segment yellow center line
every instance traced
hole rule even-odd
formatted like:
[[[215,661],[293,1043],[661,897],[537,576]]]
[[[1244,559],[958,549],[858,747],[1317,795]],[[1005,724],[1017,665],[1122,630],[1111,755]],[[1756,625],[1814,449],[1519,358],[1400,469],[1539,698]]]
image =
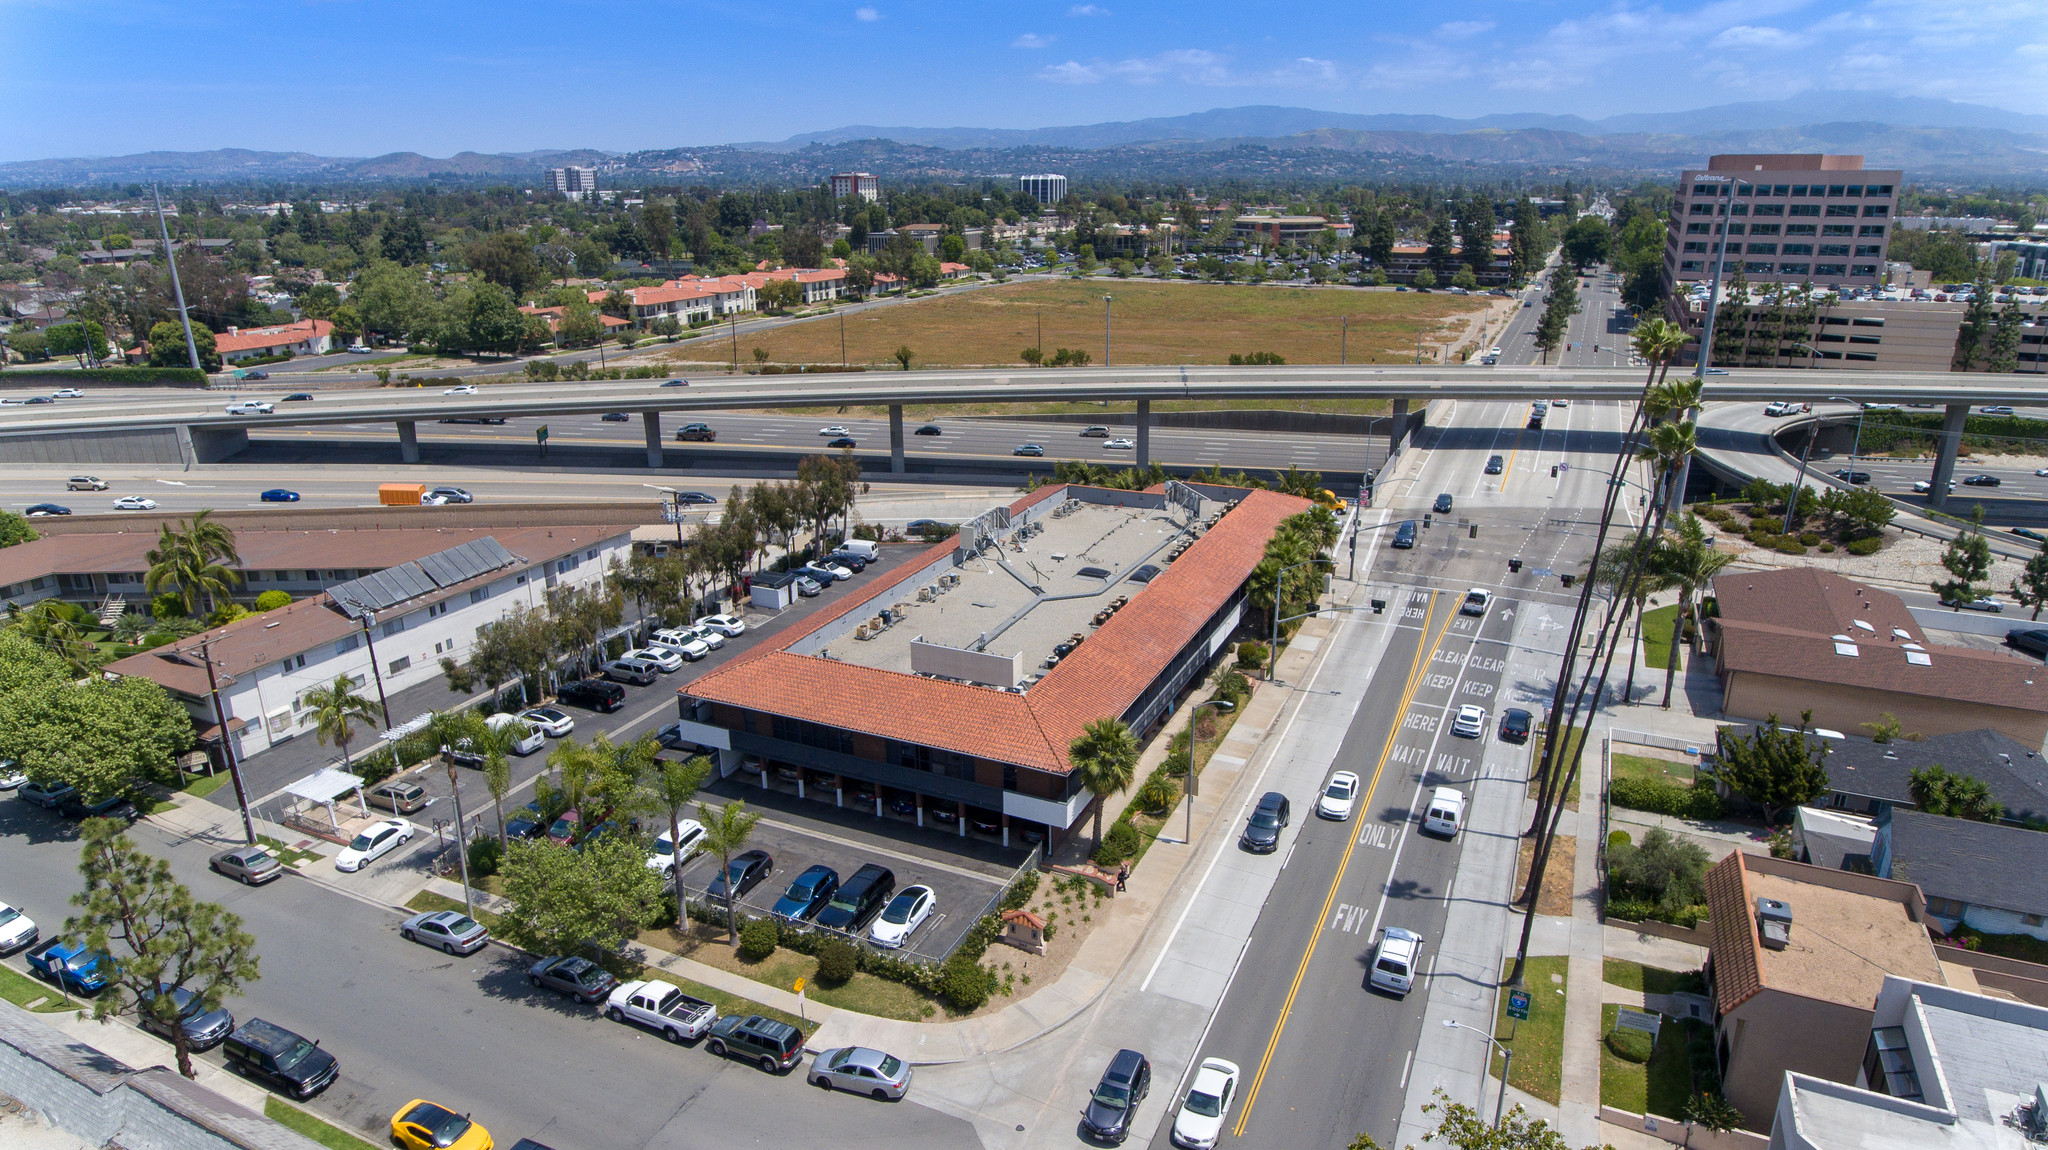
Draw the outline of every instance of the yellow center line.
[[[1515,444],[1511,451],[1506,466],[1503,471],[1500,493],[1505,493],[1508,483],[1512,479],[1514,465],[1526,429],[1518,429]]]
[[[1295,974],[1233,1132],[1233,1137],[1242,1137],[1264,1078],[1271,1063],[1314,952],[1344,879],[1359,836],[1349,833],[1347,844],[1302,958]],[[1454,610],[1447,615],[1433,642],[1419,642],[1387,740],[1374,770],[1365,801],[1358,809],[1369,809],[1392,749],[1402,730],[1406,712],[1420,686],[1429,662],[1457,614]],[[1421,635],[1427,638],[1429,621],[1440,593],[1432,590]]]

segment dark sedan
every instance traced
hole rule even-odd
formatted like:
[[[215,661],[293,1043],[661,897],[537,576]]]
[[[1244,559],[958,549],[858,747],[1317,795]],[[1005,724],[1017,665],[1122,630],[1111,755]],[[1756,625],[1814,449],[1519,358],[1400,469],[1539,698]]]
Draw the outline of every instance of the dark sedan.
[[[266,490],[260,494],[260,501],[268,503],[273,502],[300,502],[300,494],[291,490],[279,488]]]
[[[1832,474],[1837,478],[1854,485],[1867,485],[1873,480],[1870,472],[1845,469],[1837,469]]]
[[[538,803],[528,803],[507,820],[506,829],[507,837],[511,839],[532,839],[544,836],[551,820],[547,819]]]
[[[1437,513],[1447,513],[1453,509],[1453,496],[1449,493],[1440,493],[1436,498],[1433,504],[1433,510]]]
[[[231,1012],[219,1007],[206,1009],[196,993],[187,988],[160,985],[158,993],[168,997],[171,1006],[175,1008],[176,1025],[183,1030],[189,1047],[193,1051],[207,1050],[225,1040],[234,1030],[234,1020]],[[138,1004],[138,1018],[142,1029],[172,1041],[171,1022],[156,1015],[156,994],[144,996]]]
[[[819,864],[810,867],[795,879],[772,908],[772,913],[787,922],[801,922],[811,920],[829,903],[839,887],[838,873],[830,867]]]
[[[850,437],[842,436],[829,441],[827,445],[829,448],[848,449],[853,449],[857,447],[856,441]]]
[[[2048,629],[2016,629],[2008,631],[2005,637],[2006,644],[2018,650],[2048,658]]]
[[[942,435],[942,431],[937,425],[931,424],[927,424],[917,428],[913,434],[920,436],[938,436]]]
[[[71,509],[65,506],[52,503],[40,503],[26,508],[24,513],[26,517],[68,516],[72,514]]]
[[[1503,711],[1499,729],[1500,738],[1506,741],[1518,743],[1526,742],[1530,736],[1533,724],[1533,715],[1529,710],[1518,708],[1509,708]]]
[[[729,897],[740,898],[774,871],[772,856],[766,851],[754,849],[733,857],[728,868],[712,879],[705,894],[708,899],[723,900]]]
[[[112,818],[131,823],[139,817],[137,809],[129,799],[122,795],[117,794],[89,803],[75,793],[63,800],[58,809],[65,817],[81,821],[87,818]]]
[[[565,997],[573,997],[586,1004],[605,999],[620,980],[587,958],[553,956],[541,959],[529,970],[529,982],[537,989],[550,989]]]
[[[611,412],[605,413],[599,418],[604,422],[629,422],[629,416],[622,412]]]
[[[1241,846],[1255,853],[1271,853],[1276,849],[1280,830],[1289,824],[1290,814],[1289,799],[1277,792],[1268,792],[1263,795],[1251,816],[1241,838]]]
[[[2002,481],[1998,476],[1986,474],[1980,474],[1964,478],[1961,482],[1967,486],[1993,487],[2000,486]]]
[[[311,401],[315,398],[312,394],[303,392],[290,394],[283,397],[282,402],[296,402]]]
[[[248,370],[242,374],[241,379],[245,381],[261,381],[268,380],[270,377],[267,372],[259,370]]]

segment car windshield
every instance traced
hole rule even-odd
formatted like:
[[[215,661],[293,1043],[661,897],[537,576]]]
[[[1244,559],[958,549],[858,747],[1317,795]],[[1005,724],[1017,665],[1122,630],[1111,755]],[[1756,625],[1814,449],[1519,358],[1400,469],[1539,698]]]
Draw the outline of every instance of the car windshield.
[[[815,886],[818,880],[816,876],[804,876],[791,883],[785,892],[784,898],[796,901],[807,901],[813,897],[815,892]]]
[[[1347,780],[1337,780],[1330,783],[1326,791],[1326,796],[1335,799],[1346,799],[1351,797],[1351,783]]]
[[[280,1069],[288,1071],[306,1058],[315,1048],[315,1044],[308,1040],[300,1038],[287,1050],[276,1057],[276,1062]]]
[[[1250,825],[1255,828],[1276,828],[1279,824],[1277,813],[1269,809],[1261,808],[1252,815]]]
[[[896,924],[906,923],[917,900],[914,896],[901,896],[891,902],[883,913],[882,918],[885,922]]]
[[[363,851],[370,849],[376,838],[369,832],[365,832],[358,835],[351,841],[350,850]]]
[[[406,1120],[426,1128],[432,1137],[435,1147],[451,1147],[471,1126],[469,1119],[431,1104],[423,1104],[408,1114]]]
[[[0,926],[10,922],[20,917],[20,912],[10,907],[0,907]]]
[[[1205,1117],[1216,1117],[1221,1115],[1221,1105],[1218,1097],[1199,1090],[1191,1090],[1187,1098],[1185,1109],[1192,1114]]]
[[[275,859],[266,852],[261,850],[256,850],[242,856],[242,865],[249,869],[261,869],[270,865],[275,865]]]
[[[1129,1091],[1124,1087],[1106,1080],[1098,1085],[1093,1095],[1095,1103],[1108,1107],[1120,1109],[1126,1107],[1129,1101]]]

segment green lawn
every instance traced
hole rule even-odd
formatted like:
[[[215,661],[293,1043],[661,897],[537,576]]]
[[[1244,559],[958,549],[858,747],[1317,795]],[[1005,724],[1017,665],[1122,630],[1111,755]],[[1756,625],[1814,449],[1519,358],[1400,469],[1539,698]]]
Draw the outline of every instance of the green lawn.
[[[1661,1029],[1649,1063],[1633,1063],[1614,1054],[1604,1039],[1612,1031],[1620,1007],[1612,1003],[1603,1006],[1601,1034],[1601,1103],[1629,1112],[1678,1118],[1691,1091],[1692,1083],[1685,1024],[1668,1018]]]
[[[379,1146],[327,1122],[272,1095],[265,1100],[265,1116],[331,1150],[379,1150]]]
[[[1644,648],[1644,666],[1660,671],[1668,666],[1671,633],[1674,619],[1679,609],[1676,603],[1644,612],[1641,617],[1641,631]]]
[[[431,911],[450,910],[467,913],[467,909],[462,901],[446,897],[430,891],[420,891],[411,898],[406,905],[408,909],[419,911]],[[478,908],[473,917],[496,935],[500,932],[501,916]]]
[[[1508,1018],[1509,994],[1505,987],[1500,994],[1494,1037],[1514,1052],[1513,1066],[1508,1081],[1516,1088],[1555,1105],[1560,1097],[1562,1039],[1564,1028],[1568,959],[1563,956],[1545,956],[1528,958],[1524,973],[1524,985],[1531,995],[1530,1016],[1525,1022]],[[1498,1077],[1502,1072],[1502,1060],[1497,1053],[1493,1059],[1491,1072]],[[1503,966],[1503,978],[1512,970],[1512,958]]]
[[[47,1012],[52,1012],[75,1009],[75,1005],[67,1007],[62,994],[56,987],[45,984],[4,965],[0,965],[0,997],[23,1008],[40,997],[51,1000],[37,1009]]]
[[[788,1013],[680,976],[657,967],[641,965],[627,977],[663,981],[676,986],[685,993],[712,1003],[722,1016],[733,1015],[759,1015],[798,1027],[807,1035],[813,1032],[817,1024],[792,1013]]]
[[[766,959],[756,963],[740,960],[736,967],[738,972],[764,984],[791,991],[797,978],[805,979],[807,998],[832,1006],[877,1016],[908,1021],[920,1021],[933,1011],[930,1002],[908,986],[864,973],[856,973],[853,978],[841,986],[827,987],[816,981],[817,959],[786,948],[779,948]]]
[[[259,835],[258,842],[267,848],[286,866],[296,866],[301,862],[319,858],[317,852],[294,850],[281,841],[271,837]]]
[[[1649,994],[1704,993],[1704,981],[1698,971],[1675,971],[1652,967],[1626,960],[1606,958],[1603,967],[1603,979],[1606,983]]]
[[[1611,755],[1611,777],[1615,779],[1634,778],[1688,787],[1694,780],[1695,772],[1693,765],[1661,759],[1632,755],[1616,752]]]
[[[181,792],[196,798],[203,798],[210,795],[221,787],[231,782],[230,772],[220,771],[210,776],[201,776],[183,788]]]

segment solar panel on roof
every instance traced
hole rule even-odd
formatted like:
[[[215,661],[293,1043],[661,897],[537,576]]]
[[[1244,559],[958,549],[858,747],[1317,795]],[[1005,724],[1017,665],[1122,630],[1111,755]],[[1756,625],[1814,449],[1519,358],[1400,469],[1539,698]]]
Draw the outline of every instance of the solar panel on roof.
[[[353,618],[367,611],[379,611],[518,562],[517,558],[492,537],[485,537],[330,588],[329,597]]]

